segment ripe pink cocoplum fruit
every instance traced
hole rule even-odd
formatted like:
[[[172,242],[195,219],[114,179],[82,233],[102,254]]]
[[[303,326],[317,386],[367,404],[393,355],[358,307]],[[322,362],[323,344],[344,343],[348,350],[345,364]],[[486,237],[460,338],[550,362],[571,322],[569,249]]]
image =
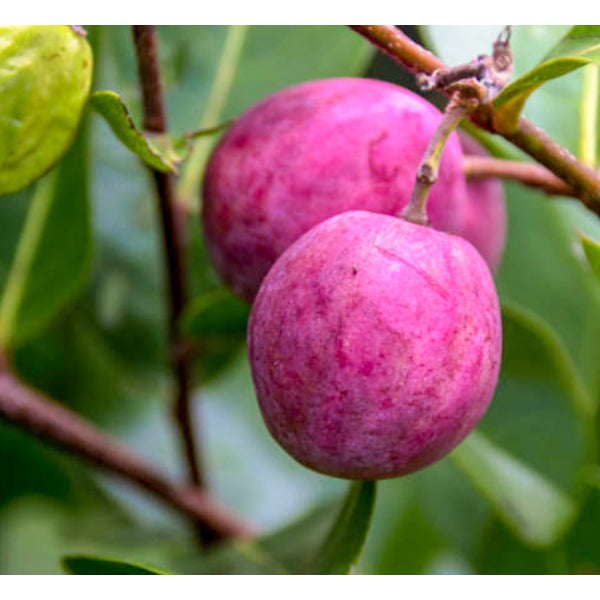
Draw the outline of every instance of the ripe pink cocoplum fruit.
[[[476,247],[488,264],[494,274],[499,268],[505,247],[507,224],[506,205],[503,186],[500,180],[495,178],[470,179],[467,183],[467,202],[464,228],[462,235]],[[472,138],[466,135],[460,135],[460,141],[465,155],[484,156],[489,156],[488,152],[477,142]]]
[[[416,471],[448,454],[473,428],[487,409],[497,384],[501,354],[501,323],[497,294],[488,267],[478,252],[465,239],[384,215],[355,210],[332,218],[311,229],[282,254],[265,278],[253,305],[248,328],[248,354],[259,405],[270,433],[288,453],[308,468],[333,476],[352,479],[377,479],[394,477]]]
[[[263,278],[278,256],[293,242],[312,227],[330,217],[346,211],[362,210],[391,215],[398,214],[408,202],[413,188],[417,167],[441,118],[441,113],[424,99],[401,87],[382,81],[356,78],[335,78],[303,83],[282,90],[264,99],[240,116],[218,144],[208,163],[204,181],[202,217],[207,247],[213,263],[221,278],[236,294],[249,301],[253,299]],[[453,133],[444,149],[438,180],[431,190],[427,214],[434,228],[455,233],[462,233],[466,200],[466,183],[462,170],[462,153],[457,135]]]

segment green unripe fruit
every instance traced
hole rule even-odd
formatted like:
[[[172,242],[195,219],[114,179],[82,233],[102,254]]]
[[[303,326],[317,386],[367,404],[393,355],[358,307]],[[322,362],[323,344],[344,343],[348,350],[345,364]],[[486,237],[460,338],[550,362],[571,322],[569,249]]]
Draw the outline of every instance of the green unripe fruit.
[[[0,195],[13,193],[24,188],[45,174],[64,154],[74,139],[85,102],[89,94],[92,76],[93,60],[91,48],[82,33],[67,25],[53,26],[0,26]]]

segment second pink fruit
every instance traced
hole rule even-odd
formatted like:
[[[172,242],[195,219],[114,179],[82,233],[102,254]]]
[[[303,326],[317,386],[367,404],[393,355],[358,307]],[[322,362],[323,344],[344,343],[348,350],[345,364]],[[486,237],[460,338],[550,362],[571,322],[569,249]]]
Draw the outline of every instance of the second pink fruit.
[[[422,98],[403,88],[383,81],[354,78],[339,78],[309,82],[284,89],[266,98],[240,116],[220,142],[209,161],[204,182],[203,220],[207,247],[217,272],[235,293],[249,301],[253,299],[265,275],[280,254],[310,228],[336,214],[357,209],[390,215],[397,214],[408,203],[414,183],[415,172],[429,141],[441,118],[439,111]],[[457,136],[453,134],[445,147],[437,183],[432,188],[427,209],[431,224],[436,229],[459,234],[463,232],[466,201],[466,185],[462,170],[462,153]]]
[[[501,262],[505,246],[507,225],[506,205],[503,186],[500,180],[495,178],[484,178],[480,179],[469,180],[467,184],[467,203],[464,228],[462,236],[474,245],[488,264],[492,272],[496,273]],[[466,135],[461,135],[460,139],[464,154],[485,157],[490,155],[478,142]]]

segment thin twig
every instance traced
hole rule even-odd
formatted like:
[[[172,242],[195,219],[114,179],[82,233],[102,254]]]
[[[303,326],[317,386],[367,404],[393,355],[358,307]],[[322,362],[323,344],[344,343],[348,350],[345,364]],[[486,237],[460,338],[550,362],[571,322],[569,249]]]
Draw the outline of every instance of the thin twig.
[[[178,325],[180,316],[186,304],[186,284],[182,234],[179,226],[173,190],[173,184],[171,175],[152,170],[159,203],[168,283],[170,360],[176,386],[173,405],[175,418],[180,432],[187,462],[190,482],[194,485],[202,486],[204,482],[203,471],[198,455],[194,433],[191,411],[191,386],[190,367],[186,353],[182,351],[184,344],[180,338]],[[144,130],[156,133],[165,133],[167,129],[167,120],[163,96],[158,55],[157,38],[154,26],[139,26],[133,26],[133,34],[136,51],[139,76],[142,89],[144,112]]]
[[[591,210],[600,216],[600,177],[593,169],[579,161],[571,154],[553,140],[544,132],[522,117],[518,120],[516,127],[506,128],[495,118],[494,106],[490,103],[483,105],[471,114],[471,118],[475,124],[493,133],[499,134],[524,151],[572,187],[576,196]],[[395,60],[413,72],[432,74],[435,70],[447,68],[441,60],[406,36],[403,32],[394,26],[380,25],[350,26]],[[465,80],[465,87],[479,85],[472,80]]]
[[[517,181],[526,185],[540,189],[551,195],[557,195],[571,197],[577,197],[576,192],[566,183],[543,166],[533,163],[476,156],[464,156],[463,161],[463,170],[467,179],[479,179],[492,177]]]
[[[244,521],[232,513],[206,492],[190,486],[183,487],[172,484],[125,446],[78,415],[22,383],[7,369],[6,364],[0,364],[0,417],[34,434],[39,437],[90,461],[110,472],[124,477],[173,507],[197,524],[201,523],[205,531],[209,532],[213,539],[251,536],[254,532]]]

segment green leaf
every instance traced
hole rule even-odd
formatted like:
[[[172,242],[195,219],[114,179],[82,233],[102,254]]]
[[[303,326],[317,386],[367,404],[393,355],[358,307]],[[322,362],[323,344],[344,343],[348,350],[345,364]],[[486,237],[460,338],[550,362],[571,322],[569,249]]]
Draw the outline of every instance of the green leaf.
[[[376,492],[376,483],[371,481],[352,483],[349,491],[336,521],[311,566],[310,572],[314,574],[347,574],[352,566],[357,560],[367,535],[374,507]]]
[[[122,98],[117,93],[110,91],[99,91],[91,94],[88,100],[89,106],[105,119],[116,136],[127,148],[155,170],[162,172],[177,172],[176,159],[163,149],[159,150],[158,145],[137,129],[126,105]]]
[[[600,489],[598,489],[598,480],[593,482],[594,487],[590,489],[575,524],[571,529],[565,541],[569,566],[569,572],[575,574],[600,574],[600,546],[597,539],[600,534]]]
[[[502,367],[494,399],[477,428],[492,442],[567,493],[576,494],[592,451],[593,441],[589,424],[594,413],[594,403],[563,343],[553,330],[540,317],[518,305],[504,303],[502,309],[503,341]]]
[[[600,64],[600,26],[596,25],[577,25],[572,27],[554,47],[549,51],[543,62],[553,59],[567,57],[581,57]]]
[[[508,213],[508,238],[502,263],[496,278],[499,295],[505,302],[515,303],[540,316],[559,336],[593,397],[597,398],[600,391],[600,364],[597,358],[600,351],[600,295],[597,282],[577,250],[579,242],[573,231],[573,216],[578,216],[577,229],[590,230],[585,224],[593,225],[593,215],[569,202],[549,201],[542,193],[514,183],[505,184]],[[546,370],[550,386],[555,378],[552,369],[549,365]],[[513,401],[507,399],[519,413],[517,397]],[[517,390],[513,388],[511,392],[514,396]],[[514,385],[523,385],[514,381]]]
[[[600,244],[581,233],[578,234],[584,251],[590,265],[592,271],[596,277],[600,280]]]
[[[521,540],[498,518],[493,518],[482,532],[482,538],[480,546],[473,562],[477,572],[492,575],[541,575],[560,574],[554,566],[556,562],[555,555],[563,550],[560,545],[546,549],[523,544]]]
[[[290,574],[347,573],[351,565],[356,561],[366,536],[375,499],[375,482],[356,482],[351,484],[350,489],[345,498],[316,507],[305,516],[280,530],[256,540],[237,542],[220,547],[200,558],[196,555],[181,558],[177,566],[186,573],[205,574]]]
[[[117,93],[110,91],[98,91],[90,95],[88,102],[91,108],[104,118],[118,139],[122,142],[124,146],[141,159],[148,165],[157,171],[178,173],[180,164],[186,160],[191,150],[191,144],[192,140],[217,133],[229,126],[230,122],[191,131],[179,136],[174,136],[166,134],[144,134],[137,129],[124,101]]]
[[[17,246],[11,267],[0,300],[0,345],[11,348],[36,335],[67,305],[74,300],[84,286],[90,271],[92,247],[90,212],[87,191],[87,168],[86,137],[83,128],[78,138],[57,169],[37,184]]]
[[[507,302],[502,304],[502,318],[505,349],[503,356],[503,371],[514,377],[523,377],[547,379],[550,371],[557,383],[561,386],[573,408],[579,415],[593,417],[595,410],[595,403],[583,381],[563,342],[553,329],[542,319],[534,313],[514,303]]]
[[[186,308],[181,318],[182,331],[199,346],[200,352],[196,370],[203,381],[213,378],[221,372],[241,350],[245,342],[247,324],[249,313],[249,307],[225,288],[220,287],[197,296]]]
[[[516,124],[522,109],[528,97],[539,87],[550,80],[558,78],[587,64],[592,63],[600,64],[600,26],[574,26],[546,56],[542,62],[529,72],[523,75],[506,87],[493,102],[500,120]]]
[[[523,541],[534,546],[545,547],[554,544],[571,524],[575,515],[575,505],[569,498],[543,477],[490,442],[479,433],[473,433],[450,455],[455,463],[472,482],[491,502],[500,517]]]
[[[200,295],[193,300],[185,310],[182,316],[182,329],[186,334],[199,339],[230,337],[244,340],[250,310],[248,305],[235,296],[225,288],[220,288]]]
[[[113,559],[79,555],[63,557],[61,562],[64,570],[67,574],[78,575],[166,575],[171,573],[155,568]]]
[[[415,477],[386,480],[378,482],[378,499],[369,536],[358,565],[359,572],[387,575],[415,575],[425,573],[430,562],[446,545],[442,536],[423,510],[423,504],[415,478]]]

